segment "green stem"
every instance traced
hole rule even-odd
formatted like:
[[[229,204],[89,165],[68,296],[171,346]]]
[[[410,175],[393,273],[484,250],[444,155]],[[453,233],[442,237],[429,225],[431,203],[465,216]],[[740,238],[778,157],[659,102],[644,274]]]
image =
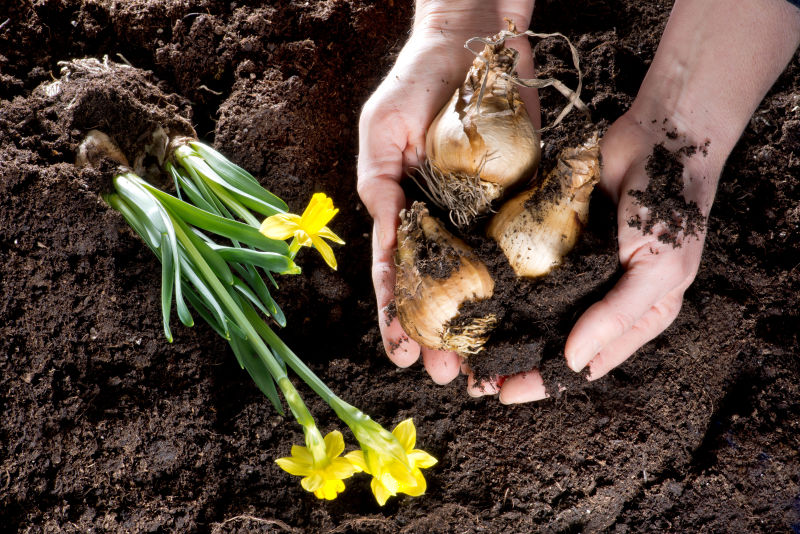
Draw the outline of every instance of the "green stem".
[[[295,237],[291,242],[289,246],[289,253],[290,257],[294,260],[295,257],[301,247],[299,240]]]
[[[187,253],[198,267],[202,275],[238,325],[246,335],[248,340],[264,363],[280,388],[292,412],[299,423],[304,426],[315,424],[313,418],[299,394],[289,380],[286,374],[262,340],[240,306],[238,306],[195,246],[180,226],[174,223],[174,215],[167,210],[173,222],[177,236]]]

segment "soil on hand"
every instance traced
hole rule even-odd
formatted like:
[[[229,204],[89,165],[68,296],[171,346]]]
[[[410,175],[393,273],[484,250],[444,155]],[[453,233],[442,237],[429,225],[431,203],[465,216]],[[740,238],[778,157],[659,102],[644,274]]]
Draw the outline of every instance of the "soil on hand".
[[[433,385],[420,365],[398,370],[382,349],[370,276],[372,221],[355,193],[357,126],[360,108],[391,66],[410,30],[412,2],[322,1],[299,2],[24,0],[5,4],[0,13],[0,417],[0,524],[9,532],[379,532],[788,531],[799,526],[800,362],[797,357],[800,301],[800,64],[797,55],[759,108],[727,164],[708,224],[704,261],[674,325],[604,379],[537,404],[504,407],[493,398],[470,399],[463,376],[446,386]],[[300,212],[315,191],[327,192],[341,211],[330,225],[348,244],[336,250],[340,270],[332,272],[313,250],[301,253],[302,277],[283,277],[277,296],[289,320],[282,337],[341,396],[389,427],[411,416],[418,427],[418,445],[437,457],[424,498],[394,498],[383,508],[374,503],[366,477],[354,478],[336,502],[319,501],[273,462],[303,440],[296,423],[277,414],[238,364],[224,341],[206,326],[174,327],[175,343],[166,343],[161,326],[158,261],[99,196],[108,188],[110,174],[74,167],[75,148],[89,128],[105,129],[130,156],[155,124],[197,132]],[[628,109],[655,50],[671,5],[654,0],[538,0],[534,17],[539,32],[561,31],[577,45],[585,72],[585,98],[600,129]],[[589,232],[559,277],[519,291],[519,298],[562,319],[539,325],[535,306],[521,316],[510,309],[502,323],[554,370],[569,323],[615,280],[614,209],[595,193]],[[539,74],[576,86],[568,49],[555,39],[534,45]],[[49,94],[42,89],[60,77],[59,61],[108,54],[117,77],[101,73],[73,77],[62,92]],[[588,134],[577,115],[545,135],[543,162]],[[564,100],[556,91],[541,90],[544,124],[551,122]],[[310,402],[324,432],[342,427],[321,401]],[[550,331],[537,343],[520,335]]]
[[[658,240],[671,245],[676,248],[680,247],[683,238],[698,238],[705,230],[705,220],[696,202],[686,200],[684,196],[684,167],[683,158],[691,157],[698,153],[698,147],[690,145],[671,151],[665,147],[663,142],[655,145],[646,163],[645,168],[649,181],[645,190],[631,190],[627,192],[635,199],[635,203],[648,209],[648,215],[645,221],[638,214],[628,221],[628,225],[636,228],[647,234],[652,234],[657,225],[663,226],[658,231]],[[679,133],[670,131],[665,135],[675,140]],[[707,146],[701,148],[707,151]]]

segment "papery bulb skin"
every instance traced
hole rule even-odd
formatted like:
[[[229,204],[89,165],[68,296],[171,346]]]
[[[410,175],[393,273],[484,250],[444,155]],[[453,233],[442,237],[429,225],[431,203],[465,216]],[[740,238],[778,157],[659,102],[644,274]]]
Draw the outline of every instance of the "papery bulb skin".
[[[575,245],[588,220],[591,193],[600,176],[600,150],[596,133],[591,139],[579,147],[565,149],[559,154],[556,166],[542,182],[506,202],[490,222],[487,232],[499,245],[517,275],[532,278],[543,276],[562,263],[563,259]]]
[[[395,299],[398,317],[406,333],[423,346],[439,350],[450,350],[466,356],[480,351],[496,321],[493,315],[469,319],[456,328],[449,323],[459,315],[459,308],[463,303],[491,298],[495,286],[486,266],[478,259],[467,245],[444,228],[438,220],[431,216],[423,203],[415,202],[411,209],[401,211],[401,223],[398,229],[398,247],[395,258],[396,270]]]
[[[490,211],[493,201],[503,196],[510,187],[531,177],[538,166],[541,152],[540,138],[531,121],[518,89],[509,77],[513,75],[518,53],[502,44],[488,45],[474,61],[462,86],[458,88],[430,125],[426,138],[427,162],[422,172],[433,200],[451,212],[451,220],[459,227],[468,226],[477,217]],[[485,87],[480,94],[485,77]]]

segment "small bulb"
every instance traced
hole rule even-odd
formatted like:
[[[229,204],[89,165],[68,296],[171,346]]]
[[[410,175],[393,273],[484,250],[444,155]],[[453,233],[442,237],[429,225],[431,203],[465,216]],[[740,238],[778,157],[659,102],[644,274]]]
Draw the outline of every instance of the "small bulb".
[[[560,264],[576,243],[579,236],[588,221],[590,195],[600,176],[600,152],[597,133],[591,139],[579,147],[565,149],[559,154],[556,166],[541,182],[506,202],[488,225],[488,233],[499,245],[517,275],[523,277],[537,277],[545,275]]]
[[[410,337],[422,345],[433,349],[454,351],[464,355],[480,352],[497,320],[493,314],[485,317],[470,318],[465,321],[453,321],[458,317],[461,304],[490,298],[493,293],[494,283],[484,263],[479,260],[465,243],[448,232],[437,219],[431,216],[423,203],[415,202],[412,208],[401,212],[401,224],[398,230],[398,247],[395,258],[397,272],[395,288],[395,297],[398,316],[405,331]]]

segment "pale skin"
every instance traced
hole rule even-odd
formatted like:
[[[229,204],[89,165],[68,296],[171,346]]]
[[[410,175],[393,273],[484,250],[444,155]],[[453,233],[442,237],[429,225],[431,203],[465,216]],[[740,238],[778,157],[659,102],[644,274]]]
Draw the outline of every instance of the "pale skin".
[[[680,248],[658,241],[658,225],[653,234],[644,234],[626,223],[635,213],[647,219],[647,209],[640,206],[626,192],[646,189],[645,162],[657,142],[673,150],[689,144],[701,146],[708,142],[706,155],[700,152],[684,161],[685,197],[696,202],[707,218],[724,163],[761,100],[787,64],[800,43],[800,11],[784,0],[677,0],[653,61],[631,108],[611,126],[602,139],[603,172],[599,186],[617,205],[619,258],[625,275],[602,300],[589,307],[574,325],[564,349],[567,366],[577,372],[588,366],[590,381],[602,377],[667,328],[679,314],[684,293],[697,274],[705,236],[683,236]],[[519,31],[527,29],[533,9],[533,0],[418,0],[413,30],[394,67],[363,108],[360,122],[358,172],[358,192],[375,221],[373,232],[373,281],[376,293],[381,334],[390,359],[400,367],[410,366],[421,357],[426,370],[436,383],[445,384],[457,377],[462,369],[468,376],[467,393],[476,396],[498,393],[502,403],[522,403],[546,398],[543,380],[536,370],[506,378],[500,387],[494,381],[477,385],[457,354],[422,348],[404,333],[397,318],[386,324],[386,307],[393,298],[394,272],[393,255],[399,211],[407,203],[399,182],[408,169],[418,166],[424,156],[426,128],[463,78],[473,57],[462,46],[469,37],[491,35],[505,27],[504,16],[514,20]],[[534,77],[530,47],[526,40],[518,39],[507,43],[520,51],[519,73],[522,78]],[[524,89],[522,94],[534,123],[539,124],[538,95]],[[666,137],[663,120],[681,134],[677,140]]]

